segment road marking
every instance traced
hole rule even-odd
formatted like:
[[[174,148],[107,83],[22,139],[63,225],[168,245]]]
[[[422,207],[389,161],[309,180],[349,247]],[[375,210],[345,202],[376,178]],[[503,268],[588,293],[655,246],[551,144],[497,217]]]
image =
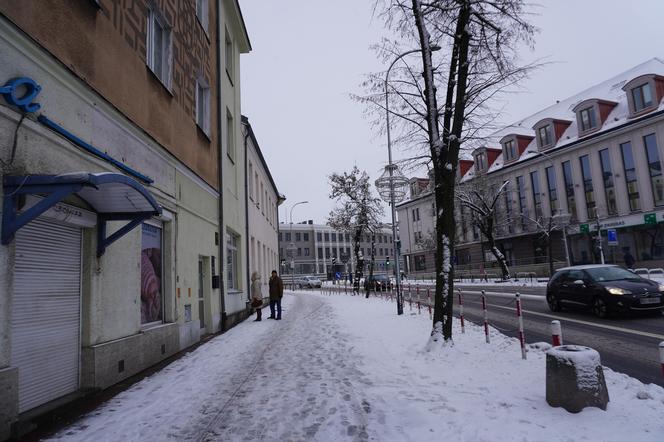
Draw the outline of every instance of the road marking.
[[[523,310],[523,312],[537,316],[545,317],[589,326],[595,327],[636,335],[664,340],[664,335],[657,334],[619,327],[605,324],[601,324],[593,322],[567,318],[555,315],[527,310]],[[491,306],[507,310],[516,310],[513,308],[492,304],[488,304]]]

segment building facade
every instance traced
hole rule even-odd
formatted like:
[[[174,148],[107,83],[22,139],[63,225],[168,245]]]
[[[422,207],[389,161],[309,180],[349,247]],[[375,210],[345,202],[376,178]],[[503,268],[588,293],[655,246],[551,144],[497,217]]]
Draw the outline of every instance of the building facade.
[[[268,280],[272,270],[279,270],[278,241],[278,207],[287,199],[279,193],[271,173],[259,146],[257,139],[247,117],[242,117],[245,148],[246,152],[247,210],[246,214],[248,230],[246,237],[248,241],[247,250],[249,250],[247,257],[248,278],[256,270],[261,278],[263,297],[269,296]],[[248,287],[251,283],[250,278],[247,282]]]
[[[113,385],[199,341],[202,335],[222,330],[228,312],[234,313],[232,287],[225,286],[226,231],[246,232],[245,222],[223,214],[236,212],[233,199],[244,209],[243,157],[234,160],[241,165],[236,177],[228,167],[230,142],[241,153],[239,91],[239,55],[250,49],[237,1],[109,1],[49,2],[33,1],[0,1],[0,150],[3,205],[0,259],[0,441],[9,435],[14,425],[88,392]],[[220,195],[235,191],[220,208]]]
[[[341,232],[327,225],[314,224],[312,219],[301,223],[289,224],[279,223],[279,253],[282,274],[311,275],[318,275],[324,278],[332,278],[334,274],[339,273],[344,274],[355,271],[355,259],[351,233]],[[385,273],[392,270],[394,263],[388,261],[393,255],[393,244],[391,226],[382,225],[375,233],[374,251],[375,249],[375,273]],[[360,246],[360,251],[365,258],[365,270],[371,251],[372,234],[367,232],[363,236]],[[293,272],[290,265],[291,258],[294,265]]]
[[[492,135],[486,143],[472,152],[472,159],[463,159],[459,166],[459,187],[479,185],[496,190],[507,181],[506,190],[499,198],[496,225],[497,246],[513,268],[547,274],[549,258],[542,226],[552,219],[559,227],[552,232],[553,246],[551,256],[556,265],[595,263],[602,261],[623,264],[630,255],[635,259],[634,267],[662,267],[664,263],[664,179],[661,165],[664,149],[664,60],[652,59],[509,126]],[[456,271],[487,270],[497,265],[488,250],[467,209],[457,208]],[[402,204],[403,208],[414,206],[417,199]],[[400,211],[400,219],[410,223]]]

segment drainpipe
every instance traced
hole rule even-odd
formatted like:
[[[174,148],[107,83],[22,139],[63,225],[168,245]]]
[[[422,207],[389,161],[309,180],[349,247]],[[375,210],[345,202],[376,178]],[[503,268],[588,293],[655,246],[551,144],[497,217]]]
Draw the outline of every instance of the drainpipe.
[[[222,78],[221,73],[222,69],[221,62],[221,13],[220,15],[221,2],[216,2],[215,12],[216,24],[216,72],[217,94],[217,116],[216,120],[217,126],[218,169],[218,188],[219,192],[218,209],[219,245],[220,306],[220,328],[222,332],[226,329],[227,316],[226,311],[224,287],[224,276],[225,263],[223,257],[225,238],[224,230],[223,201],[222,195],[223,191],[222,171],[223,157],[222,134],[222,128],[221,119],[222,109],[221,88]]]
[[[246,130],[244,137],[244,148],[245,152],[244,167],[245,177],[244,181],[245,193],[245,214],[246,230],[245,234],[246,252],[247,286],[247,298],[251,299],[251,292],[250,272],[251,274],[250,265],[250,260],[249,253],[250,255],[249,242],[249,217],[248,204],[249,198],[248,193],[247,160],[248,152],[248,145],[247,141],[249,136],[249,125],[244,123],[243,124]],[[253,177],[249,178],[253,180]]]

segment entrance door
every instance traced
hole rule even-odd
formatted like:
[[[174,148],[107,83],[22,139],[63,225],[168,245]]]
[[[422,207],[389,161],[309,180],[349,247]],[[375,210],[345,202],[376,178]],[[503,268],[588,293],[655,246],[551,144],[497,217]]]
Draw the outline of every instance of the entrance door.
[[[198,301],[200,328],[203,329],[205,328],[205,309],[204,286],[205,277],[204,272],[204,263],[202,259],[199,259],[198,262]]]
[[[81,243],[81,229],[36,219],[17,231],[15,239],[15,259],[14,288],[10,321],[11,346],[10,365],[18,368],[19,388],[19,412],[23,412],[77,390],[79,385],[80,313]]]

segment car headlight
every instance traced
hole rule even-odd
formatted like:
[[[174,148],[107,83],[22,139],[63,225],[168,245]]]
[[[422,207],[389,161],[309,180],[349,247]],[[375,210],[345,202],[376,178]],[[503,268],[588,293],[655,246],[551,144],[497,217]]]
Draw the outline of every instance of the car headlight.
[[[615,295],[625,295],[633,293],[629,290],[616,287],[608,287],[606,288],[609,293]]]
[[[663,292],[664,292],[664,284],[659,284],[658,291]]]

